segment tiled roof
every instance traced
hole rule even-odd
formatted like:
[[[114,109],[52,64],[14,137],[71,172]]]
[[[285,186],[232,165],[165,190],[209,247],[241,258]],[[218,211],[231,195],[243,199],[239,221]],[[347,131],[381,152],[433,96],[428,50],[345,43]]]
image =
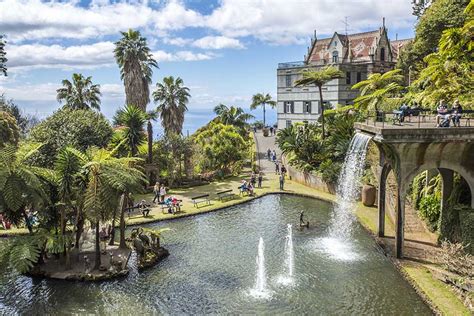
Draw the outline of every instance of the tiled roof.
[[[399,40],[391,41],[391,46],[393,58],[396,59],[394,60],[398,59],[399,53],[400,51],[403,47],[404,46],[412,41],[412,39],[401,39],[403,40]]]

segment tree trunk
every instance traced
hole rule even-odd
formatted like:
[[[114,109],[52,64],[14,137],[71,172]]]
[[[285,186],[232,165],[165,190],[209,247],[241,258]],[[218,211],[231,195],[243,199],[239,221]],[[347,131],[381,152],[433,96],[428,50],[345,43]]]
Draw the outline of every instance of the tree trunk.
[[[100,227],[98,219],[95,224],[95,233],[96,237],[95,254],[95,264],[94,269],[100,270],[99,269],[101,265],[101,261],[100,242],[100,231],[99,233]]]
[[[112,222],[111,226],[112,225],[110,237],[109,245],[112,246],[114,245],[115,235],[115,228],[116,216],[117,210],[115,207],[113,214]]]
[[[127,246],[125,240],[125,220],[124,216],[126,207],[127,207],[128,201],[128,196],[126,192],[122,195],[120,205],[121,205],[120,224],[120,241],[119,248],[122,249],[127,249]]]
[[[322,132],[322,139],[326,138],[325,137],[325,128],[324,111],[324,106],[322,92],[322,86],[318,86],[319,90],[321,106],[321,114]]]
[[[265,103],[263,103],[263,124],[265,128],[266,124],[266,120],[265,115],[266,114]]]
[[[152,162],[152,157],[153,135],[153,131],[152,124],[150,120],[148,120],[147,127],[147,134],[148,146],[148,150],[147,163],[151,164]]]
[[[79,243],[81,236],[83,232],[84,224],[84,219],[80,208],[78,208],[77,213],[77,217],[76,215],[77,221],[76,226],[77,226],[76,230],[75,243],[75,248],[78,249],[79,249]]]

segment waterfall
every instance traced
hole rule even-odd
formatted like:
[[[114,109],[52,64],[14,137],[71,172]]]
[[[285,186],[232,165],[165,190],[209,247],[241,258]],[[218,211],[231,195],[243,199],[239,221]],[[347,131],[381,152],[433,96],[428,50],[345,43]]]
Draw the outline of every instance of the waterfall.
[[[287,228],[287,232],[285,248],[285,256],[286,254],[285,262],[287,271],[286,272],[288,278],[290,279],[293,277],[294,267],[294,253],[293,242],[292,229],[292,225],[288,223]]]
[[[331,222],[330,232],[330,236],[345,239],[349,239],[354,219],[353,209],[355,208],[360,192],[361,183],[360,179],[364,171],[367,148],[369,141],[371,137],[365,134],[360,133],[356,133],[351,141],[348,152],[346,153],[345,160],[340,173],[338,181],[338,185],[336,191],[336,204]]]

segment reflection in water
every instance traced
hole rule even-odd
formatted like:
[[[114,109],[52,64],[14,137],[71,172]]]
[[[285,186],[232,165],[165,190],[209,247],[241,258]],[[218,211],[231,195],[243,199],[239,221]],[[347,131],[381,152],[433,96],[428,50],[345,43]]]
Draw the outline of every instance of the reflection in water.
[[[286,258],[285,246],[288,234],[288,222],[297,225],[299,213],[303,210],[309,222],[330,223],[332,204],[307,198],[273,195],[214,213],[149,225],[153,227],[169,227],[173,230],[163,236],[163,244],[170,250],[170,255],[156,267],[140,273],[134,270],[124,279],[99,283],[83,283],[33,279],[18,275],[4,264],[0,274],[0,314],[145,314],[176,314],[340,314],[429,315],[430,311],[384,256],[375,250],[374,242],[358,224],[353,226],[350,241],[350,248],[338,248],[338,243],[332,243],[325,225],[303,230],[293,230],[294,265],[292,286],[285,286],[273,281],[282,274],[282,264]],[[255,286],[257,245],[260,237],[264,240],[264,260],[267,279],[266,289],[272,293],[270,299],[255,299],[248,295],[249,290]],[[342,253],[349,254],[354,260],[341,259]],[[136,259],[133,255],[130,262],[135,265]]]

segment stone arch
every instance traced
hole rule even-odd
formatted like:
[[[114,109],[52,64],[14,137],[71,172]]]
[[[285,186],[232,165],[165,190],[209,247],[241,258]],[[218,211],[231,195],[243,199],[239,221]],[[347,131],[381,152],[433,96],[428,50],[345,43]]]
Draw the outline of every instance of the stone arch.
[[[471,195],[471,207],[474,207],[474,180],[471,175],[469,171],[465,169],[462,165],[449,162],[449,161],[444,160],[438,163],[432,162],[428,162],[421,165],[415,168],[408,172],[402,180],[403,188],[404,192],[406,193],[408,189],[409,185],[413,180],[415,176],[422,172],[434,169],[438,170],[441,174],[443,179],[443,188],[446,187],[445,183],[450,180],[445,178],[450,176],[446,172],[442,172],[442,170],[447,170],[458,173],[467,183],[469,187]]]

